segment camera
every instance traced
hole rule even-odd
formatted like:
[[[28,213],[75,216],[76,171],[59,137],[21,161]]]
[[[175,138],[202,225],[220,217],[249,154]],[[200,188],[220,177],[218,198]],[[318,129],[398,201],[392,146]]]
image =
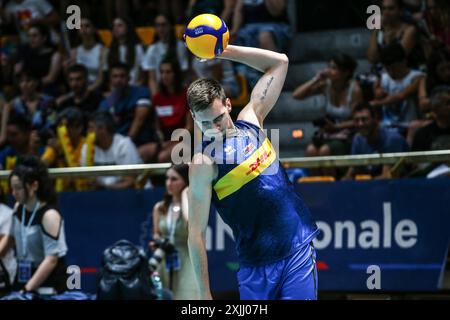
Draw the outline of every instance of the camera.
[[[166,255],[168,255],[172,254],[176,250],[174,245],[170,242],[168,238],[159,238],[154,240],[155,245],[156,249],[151,257],[148,262],[149,262],[150,270],[155,271]]]
[[[316,127],[322,128],[328,123],[334,123],[337,121],[331,117],[332,116],[327,115],[323,117],[315,120],[313,121],[313,125]]]
[[[321,127],[325,126],[326,122],[325,118],[319,118],[321,119],[317,119],[313,121],[313,125],[316,127],[322,128]]]

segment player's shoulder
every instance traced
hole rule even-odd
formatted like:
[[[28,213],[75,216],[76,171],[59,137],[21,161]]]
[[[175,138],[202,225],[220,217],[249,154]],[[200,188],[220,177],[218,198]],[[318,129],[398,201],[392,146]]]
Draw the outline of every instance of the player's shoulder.
[[[254,129],[262,129],[263,127],[262,123],[262,119],[259,119],[256,114],[254,110],[252,102],[250,101],[243,109],[239,114],[237,118],[237,122],[239,122],[243,125],[252,127]]]
[[[164,205],[164,201],[161,201],[157,202],[154,206],[154,210],[157,212],[163,212],[164,210],[163,211]]]
[[[217,165],[213,159],[207,155],[200,153],[196,153],[193,157],[190,166],[190,183],[194,180],[198,182],[203,181],[208,183],[215,179],[218,173]]]

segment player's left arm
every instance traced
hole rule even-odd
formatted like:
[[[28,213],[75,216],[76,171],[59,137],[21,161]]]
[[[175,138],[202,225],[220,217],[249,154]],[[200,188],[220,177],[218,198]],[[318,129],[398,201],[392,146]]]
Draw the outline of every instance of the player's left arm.
[[[251,67],[264,73],[255,86],[252,91],[249,104],[239,113],[238,120],[244,120],[252,123],[262,128],[264,120],[275,104],[282,90],[287,73],[289,61],[287,55],[267,50],[256,48],[229,45],[219,57],[230,60],[246,64]]]

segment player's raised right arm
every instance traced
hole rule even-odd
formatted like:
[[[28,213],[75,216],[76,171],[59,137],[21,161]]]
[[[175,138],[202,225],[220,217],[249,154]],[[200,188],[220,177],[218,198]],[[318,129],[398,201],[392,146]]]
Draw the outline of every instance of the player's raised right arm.
[[[188,226],[189,230],[188,242],[190,258],[192,263],[196,280],[200,293],[200,299],[212,299],[209,283],[208,265],[205,241],[206,232],[208,221],[210,208],[212,188],[212,183],[214,176],[214,164],[209,158],[201,154],[195,154],[189,169],[189,179],[190,183],[188,195],[189,199],[188,203],[189,207],[189,222]]]

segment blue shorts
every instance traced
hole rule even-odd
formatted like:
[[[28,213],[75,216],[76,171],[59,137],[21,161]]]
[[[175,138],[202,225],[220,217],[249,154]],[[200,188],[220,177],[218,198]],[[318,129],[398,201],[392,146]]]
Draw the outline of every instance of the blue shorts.
[[[284,259],[271,264],[255,267],[241,267],[237,275],[239,284],[240,300],[317,300],[317,287],[318,281],[316,263],[316,255],[315,250],[312,244],[307,244],[290,256]]]
[[[242,26],[239,31],[238,36],[238,43],[246,46],[255,47],[260,47],[259,38],[259,34],[262,32],[269,32],[273,35],[275,43],[279,51],[285,51],[288,45],[290,39],[292,38],[293,34],[291,27],[285,23],[250,23]]]

